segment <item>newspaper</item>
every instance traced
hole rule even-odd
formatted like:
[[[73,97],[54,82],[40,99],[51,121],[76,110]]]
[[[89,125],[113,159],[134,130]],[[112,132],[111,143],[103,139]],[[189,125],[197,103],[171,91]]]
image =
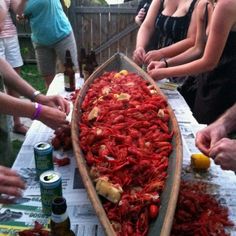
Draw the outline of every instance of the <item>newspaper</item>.
[[[36,143],[43,141],[50,142],[53,136],[53,130],[47,127],[39,121],[34,121],[28,132],[25,140],[13,166],[27,183],[27,188],[24,192],[22,198],[16,200],[15,204],[9,205],[3,205],[0,209],[0,236],[8,235],[9,236],[16,236],[18,231],[29,227],[33,227],[36,220],[41,223],[47,228],[49,225],[50,218],[46,217],[42,212],[39,183],[36,179],[35,164],[34,160],[33,147]],[[190,155],[199,151],[195,146],[195,138],[196,132],[205,126],[197,123],[182,96],[175,90],[168,90],[162,89],[177,118],[183,141],[183,159],[182,178],[194,181],[203,181],[209,184],[209,192],[217,197],[223,205],[227,206],[229,210],[230,218],[233,222],[236,222],[236,180],[235,173],[231,171],[224,171],[212,163],[209,171],[202,173],[197,173],[192,170],[190,166]],[[77,236],[101,236],[105,235],[91,204],[76,165],[74,156],[72,151],[65,152],[59,151],[54,151],[53,155],[59,158],[66,155],[71,160],[70,165],[62,167],[54,166],[55,170],[62,174],[63,196],[67,199],[68,212],[71,222],[71,228]],[[64,97],[69,95],[64,92],[63,83],[63,75],[58,73],[49,89],[49,94],[62,94]],[[228,232],[232,235],[236,235],[236,228],[230,228]],[[81,86],[81,82],[77,87]]]

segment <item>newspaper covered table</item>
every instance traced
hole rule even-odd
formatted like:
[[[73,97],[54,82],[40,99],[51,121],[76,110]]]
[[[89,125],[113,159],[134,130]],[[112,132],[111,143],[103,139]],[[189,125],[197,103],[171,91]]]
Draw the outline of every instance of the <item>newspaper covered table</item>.
[[[50,142],[53,136],[54,131],[38,121],[34,121],[28,132],[24,142],[13,166],[25,180],[27,183],[27,189],[23,192],[23,197],[14,204],[10,205],[3,205],[0,210],[0,236],[5,235],[17,235],[16,232],[25,228],[33,227],[35,220],[45,225],[49,224],[49,218],[43,215],[41,205],[39,184],[35,179],[36,176],[33,150],[33,146],[40,141]],[[197,131],[203,127],[197,123],[184,99],[176,90],[161,89],[167,97],[169,103],[174,111],[178,121],[182,136],[183,142],[183,169],[182,178],[185,179],[206,181],[211,187],[211,194],[215,195],[220,201],[224,205],[228,206],[230,213],[230,219],[236,223],[236,178],[234,172],[230,171],[224,171],[212,163],[209,171],[204,174],[197,174],[190,170],[190,154],[198,151],[195,146],[194,138]],[[103,230],[96,216],[83,185],[72,151],[66,152],[55,151],[53,156],[61,156],[67,155],[71,160],[70,165],[62,167],[55,166],[55,170],[62,174],[63,190],[63,196],[67,199],[68,211],[71,221],[72,229],[77,236],[104,236]],[[60,94],[65,97],[70,94],[64,91],[63,74],[58,74],[54,79],[48,91],[48,95]],[[229,230],[231,234],[236,236],[236,227]],[[77,77],[77,87],[81,86],[81,80]],[[163,83],[159,85],[163,88]]]

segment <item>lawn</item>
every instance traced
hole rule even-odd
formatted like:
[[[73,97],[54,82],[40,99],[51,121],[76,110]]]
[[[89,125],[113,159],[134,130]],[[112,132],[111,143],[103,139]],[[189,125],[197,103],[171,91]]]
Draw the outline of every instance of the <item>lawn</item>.
[[[46,94],[46,88],[44,82],[37,69],[37,66],[34,64],[26,64],[22,67],[21,74],[21,75],[23,78],[25,80],[30,84],[37,90],[41,91],[42,93]]]

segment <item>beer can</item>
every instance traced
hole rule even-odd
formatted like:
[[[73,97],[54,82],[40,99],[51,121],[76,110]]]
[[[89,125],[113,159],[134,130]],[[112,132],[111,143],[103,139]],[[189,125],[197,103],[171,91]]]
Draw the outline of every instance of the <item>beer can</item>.
[[[44,214],[49,216],[50,214],[51,216],[51,209],[52,201],[57,197],[62,197],[62,181],[60,173],[51,170],[45,172],[40,175],[40,189],[41,195],[42,209]]]
[[[40,142],[34,145],[34,152],[36,171],[36,172],[38,179],[40,175],[44,172],[48,170],[52,170],[54,169],[53,160],[53,149],[51,145],[49,143],[45,142]]]

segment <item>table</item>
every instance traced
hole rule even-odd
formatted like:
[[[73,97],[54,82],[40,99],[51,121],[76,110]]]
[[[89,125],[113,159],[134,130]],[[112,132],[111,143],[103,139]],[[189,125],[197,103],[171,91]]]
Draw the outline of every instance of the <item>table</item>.
[[[54,131],[38,121],[34,121],[28,132],[25,140],[14,163],[13,168],[17,170],[27,182],[27,187],[22,198],[12,205],[2,206],[0,210],[0,235],[16,235],[16,232],[28,227],[33,227],[35,220],[47,225],[50,220],[42,214],[40,195],[39,184],[35,179],[35,167],[33,149],[34,144],[43,141],[50,142],[53,136]],[[230,217],[232,221],[236,222],[236,177],[233,171],[224,171],[212,163],[209,172],[202,174],[198,174],[190,170],[190,154],[198,151],[194,143],[195,133],[204,126],[199,125],[192,115],[191,111],[182,96],[175,90],[170,90],[164,89],[165,83],[163,82],[158,84],[162,89],[163,93],[168,97],[168,101],[175,113],[181,131],[183,142],[183,165],[182,178],[185,179],[206,181],[211,187],[211,193],[219,199],[221,203],[229,208]],[[71,160],[71,164],[67,166],[61,167],[55,166],[55,170],[62,174],[63,186],[63,194],[67,200],[68,207],[68,211],[71,221],[72,229],[77,236],[104,236],[103,230],[96,216],[92,206],[89,200],[78,171],[75,159],[72,151],[65,152],[55,151],[53,156],[62,156],[67,155]],[[57,74],[48,90],[48,95],[60,94],[65,97],[70,94],[64,91],[64,85],[63,74]],[[236,228],[231,228],[230,235],[236,235]],[[77,78],[77,86],[81,86],[81,79]]]

